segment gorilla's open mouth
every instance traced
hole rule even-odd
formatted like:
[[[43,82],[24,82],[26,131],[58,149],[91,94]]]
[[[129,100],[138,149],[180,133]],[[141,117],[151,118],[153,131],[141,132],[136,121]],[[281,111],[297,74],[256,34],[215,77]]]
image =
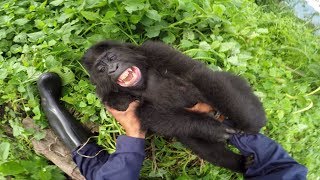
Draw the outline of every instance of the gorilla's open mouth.
[[[136,85],[141,79],[141,72],[139,68],[135,66],[132,66],[124,71],[119,77],[117,81],[118,84],[123,87],[131,87]]]

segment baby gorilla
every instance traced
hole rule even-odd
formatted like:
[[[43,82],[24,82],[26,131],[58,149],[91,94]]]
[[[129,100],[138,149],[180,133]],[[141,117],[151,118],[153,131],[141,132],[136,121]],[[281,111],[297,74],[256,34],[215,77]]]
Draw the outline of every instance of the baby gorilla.
[[[214,72],[201,63],[190,58],[162,43],[149,41],[140,46],[112,41],[104,41],[93,46],[86,52],[83,58],[83,63],[90,75],[91,80],[96,86],[97,93],[104,103],[119,110],[125,110],[130,102],[137,100],[141,101],[136,113],[140,119],[143,130],[148,130],[158,134],[170,137],[175,137],[202,158],[214,164],[239,172],[243,172],[246,163],[244,157],[227,149],[225,141],[236,131],[222,123],[209,113],[197,113],[186,109],[200,103],[205,103],[219,110],[235,128],[248,133],[258,133],[260,129],[266,122],[265,114],[262,105],[245,80],[226,72]]]

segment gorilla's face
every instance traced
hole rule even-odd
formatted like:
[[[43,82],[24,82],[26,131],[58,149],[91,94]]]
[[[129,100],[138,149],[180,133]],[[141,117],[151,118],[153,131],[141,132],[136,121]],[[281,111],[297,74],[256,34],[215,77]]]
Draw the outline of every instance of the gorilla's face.
[[[123,49],[117,48],[112,48],[108,50],[107,50],[100,55],[97,60],[96,68],[99,72],[106,73],[109,75],[111,80],[119,85],[119,86],[124,87],[136,87],[143,84],[143,80],[141,71],[142,67],[137,61],[135,64],[136,58],[136,57],[127,50],[127,54],[123,52]]]
[[[108,86],[110,90],[115,90],[115,87],[122,89],[133,89],[137,90],[145,88],[145,80],[147,68],[145,64],[145,57],[138,53],[135,49],[136,47],[130,44],[121,44],[110,41],[105,41],[90,48],[86,53],[83,60],[84,64],[86,68],[89,72],[91,76],[92,80],[96,85],[109,84],[101,87],[101,91],[105,91],[106,87],[104,86]],[[100,87],[97,86],[98,92]]]

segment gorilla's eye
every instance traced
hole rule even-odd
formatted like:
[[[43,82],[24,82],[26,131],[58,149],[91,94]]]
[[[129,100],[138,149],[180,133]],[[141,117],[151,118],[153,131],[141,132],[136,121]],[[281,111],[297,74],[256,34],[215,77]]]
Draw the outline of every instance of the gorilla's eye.
[[[116,55],[112,54],[108,54],[110,55],[108,57],[109,61],[114,61],[116,59]]]
[[[101,66],[101,65],[97,67],[97,68],[99,72],[103,72],[107,69],[106,68],[105,66]]]

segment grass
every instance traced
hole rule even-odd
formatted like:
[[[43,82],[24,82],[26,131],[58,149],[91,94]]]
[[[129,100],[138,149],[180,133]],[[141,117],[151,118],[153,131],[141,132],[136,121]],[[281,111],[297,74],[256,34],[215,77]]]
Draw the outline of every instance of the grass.
[[[308,179],[318,179],[318,169],[320,169],[319,125],[320,113],[319,109],[320,65],[320,37],[313,34],[314,27],[295,18],[287,8],[275,1],[267,5],[262,2],[258,5],[250,0],[228,0],[224,1],[198,0],[168,0],[164,1],[132,0],[115,1],[89,0],[84,1],[64,0],[45,1],[31,0],[2,0],[0,4],[0,72],[0,133],[0,180],[10,177],[30,179],[64,179],[59,170],[34,153],[30,142],[31,138],[43,139],[43,134],[25,130],[21,123],[23,118],[31,116],[42,129],[49,126],[39,105],[39,97],[36,87],[36,81],[41,73],[49,71],[57,72],[63,79],[64,89],[62,99],[70,110],[74,111],[80,122],[90,121],[100,123],[98,142],[112,152],[116,135],[123,133],[119,126],[105,111],[97,98],[85,72],[79,61],[85,50],[94,43],[104,39],[115,39],[140,44],[148,39],[160,40],[172,45],[186,54],[207,64],[211,69],[222,69],[243,76],[248,80],[263,103],[267,113],[268,123],[262,132],[279,142],[297,161],[308,166]],[[241,179],[241,175],[214,166],[202,161],[174,140],[151,136],[146,143],[148,156],[141,172],[141,179],[159,178],[174,179]]]

